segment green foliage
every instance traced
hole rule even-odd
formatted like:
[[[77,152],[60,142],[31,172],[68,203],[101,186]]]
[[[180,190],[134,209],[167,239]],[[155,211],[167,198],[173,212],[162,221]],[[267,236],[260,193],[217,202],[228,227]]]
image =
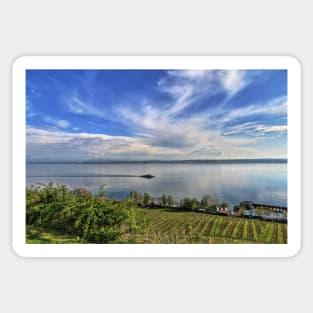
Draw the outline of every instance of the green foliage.
[[[99,194],[97,195],[104,197],[106,196],[106,189],[105,184],[102,184],[100,187]]]
[[[118,239],[121,234],[122,228],[129,230],[133,228],[136,223],[135,210],[133,206],[133,202],[126,199],[118,202],[114,200],[105,199],[105,191],[101,188],[98,196],[94,196],[88,191],[81,188],[70,191],[66,186],[55,186],[48,184],[26,189],[26,223],[35,227],[49,231],[55,232],[56,231],[65,234],[77,236],[89,242],[100,243],[106,243]]]
[[[161,204],[164,208],[167,207],[167,196],[164,194],[162,195],[160,201],[161,199]]]
[[[174,201],[171,195],[167,195],[166,198],[166,203],[168,207],[172,207],[174,205]]]
[[[192,204],[192,200],[189,198],[184,198],[180,201],[180,205],[179,203],[181,209],[187,211],[191,210]]]
[[[133,200],[135,204],[139,205],[143,205],[144,197],[145,196],[140,193],[141,192],[135,191],[130,191],[129,197],[127,197]]]
[[[151,207],[155,207],[156,205],[156,198],[155,197],[151,197],[150,201],[150,205]]]
[[[230,208],[230,203],[228,202],[223,202],[220,204],[222,208]]]
[[[187,211],[194,211],[200,208],[200,202],[195,198],[185,198],[181,200],[179,205],[182,210]]]
[[[27,226],[26,230],[27,234],[26,238],[27,242],[27,243],[34,244],[81,244],[86,243],[86,242],[78,237],[68,235],[64,235],[56,232],[52,232],[40,231],[37,229],[31,226]]]
[[[137,191],[132,191],[126,199],[119,201],[107,198],[103,185],[96,196],[82,188],[71,190],[64,186],[45,185],[41,184],[26,189],[26,208],[27,242],[32,243],[107,243],[111,242],[118,243],[287,243],[287,225],[273,222],[241,218],[229,216],[219,216],[211,214],[200,214],[195,212],[200,208],[205,209],[218,204],[217,200],[205,195],[200,202],[195,198],[186,198],[182,199],[174,212],[165,208],[174,206],[173,198],[169,195],[163,195],[156,200],[147,193],[142,194]],[[154,206],[157,200],[160,208],[145,209],[140,206]],[[222,206],[227,208],[227,203],[223,202]]]
[[[226,216],[219,216],[212,214],[201,214],[191,211],[173,211],[165,209],[156,208],[152,210],[143,208],[137,208],[137,232],[129,233],[122,235],[122,241],[130,243],[177,243],[181,244],[188,243],[250,243],[287,243],[287,238],[285,234],[287,230],[287,225],[274,222]],[[275,226],[280,234],[276,236],[275,232],[271,231],[271,225]]]
[[[217,205],[218,207],[218,201],[210,196],[208,195],[204,195],[201,200],[200,203],[200,208],[204,209],[215,208]]]
[[[194,211],[198,209],[199,209],[199,205],[200,205],[199,201],[195,198],[194,197],[191,201],[191,209]]]
[[[149,194],[148,193],[144,193],[143,198],[143,204],[145,207],[149,205],[151,200],[151,198]]]

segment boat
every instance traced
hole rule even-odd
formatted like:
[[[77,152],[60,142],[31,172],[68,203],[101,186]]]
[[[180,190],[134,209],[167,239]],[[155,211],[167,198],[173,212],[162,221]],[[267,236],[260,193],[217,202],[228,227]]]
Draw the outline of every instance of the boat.
[[[139,176],[145,178],[150,179],[156,177],[150,174],[146,174],[144,175]]]

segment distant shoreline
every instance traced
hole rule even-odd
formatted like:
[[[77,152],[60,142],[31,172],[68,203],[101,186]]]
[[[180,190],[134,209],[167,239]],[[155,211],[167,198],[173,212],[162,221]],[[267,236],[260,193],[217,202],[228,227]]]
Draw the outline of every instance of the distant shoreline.
[[[207,160],[132,160],[127,161],[125,160],[98,160],[76,161],[33,161],[31,160],[26,162],[26,164],[234,164],[257,163],[288,163],[288,159],[221,159],[217,160],[213,159],[209,159]]]

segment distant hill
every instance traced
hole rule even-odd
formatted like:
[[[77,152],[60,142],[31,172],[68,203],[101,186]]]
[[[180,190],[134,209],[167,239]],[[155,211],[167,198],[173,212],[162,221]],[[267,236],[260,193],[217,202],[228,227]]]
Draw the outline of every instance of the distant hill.
[[[210,159],[202,160],[204,159],[184,160],[107,160],[99,159],[80,161],[70,161],[68,160],[64,161],[40,160],[28,160],[26,164],[158,164],[162,163],[181,164],[188,163],[201,164],[205,163],[212,164],[219,163],[223,164],[232,163],[288,163],[287,159],[277,159],[265,158],[263,159]]]

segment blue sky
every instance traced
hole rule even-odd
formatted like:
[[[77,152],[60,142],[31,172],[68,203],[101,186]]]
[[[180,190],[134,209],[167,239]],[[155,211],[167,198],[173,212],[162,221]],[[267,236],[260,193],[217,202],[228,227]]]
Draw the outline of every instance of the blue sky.
[[[119,160],[180,159],[276,158],[287,158],[287,70],[27,70],[26,79],[27,159],[32,160],[87,160],[96,159]]]

